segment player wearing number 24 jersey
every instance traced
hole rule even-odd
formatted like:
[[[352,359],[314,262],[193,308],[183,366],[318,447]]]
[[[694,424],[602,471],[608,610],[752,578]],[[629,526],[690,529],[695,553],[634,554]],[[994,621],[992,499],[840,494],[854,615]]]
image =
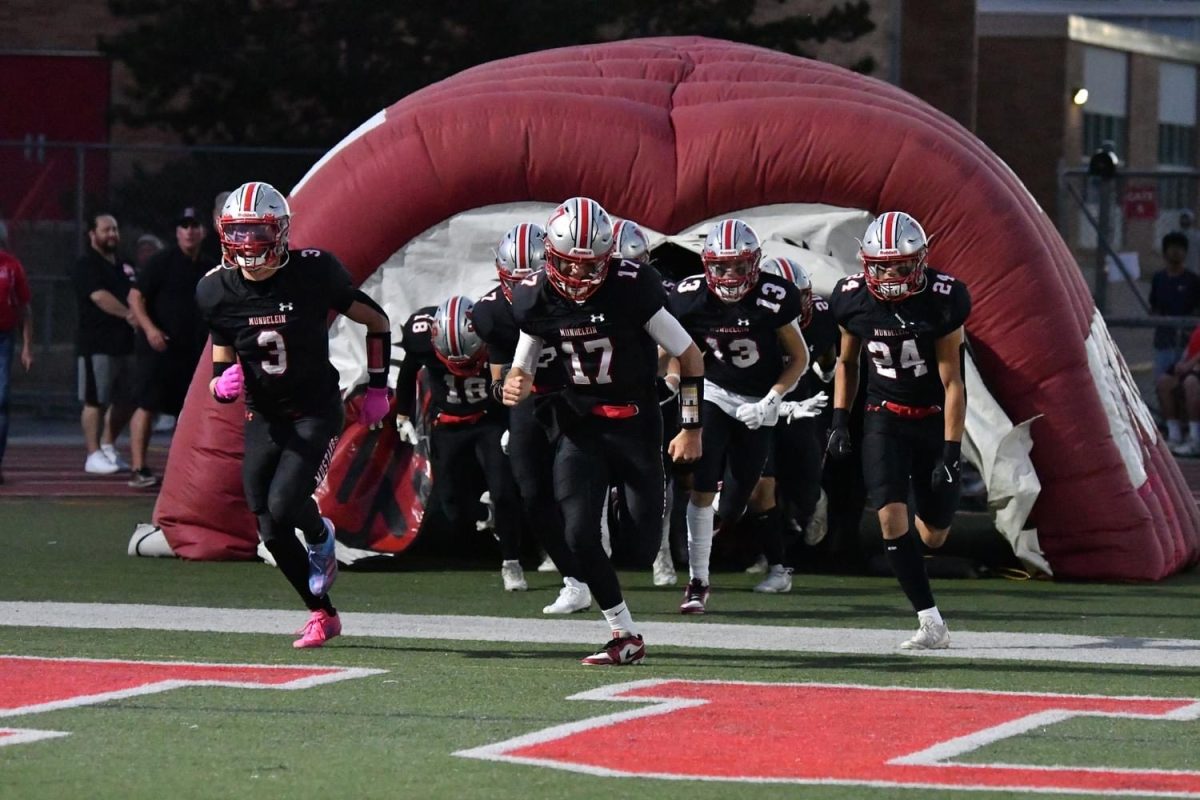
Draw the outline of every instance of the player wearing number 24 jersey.
[[[860,354],[864,349],[868,364],[862,458],[869,504],[877,508],[888,559],[920,622],[919,632],[900,646],[909,649],[939,649],[949,646],[948,630],[935,604],[917,539],[908,529],[908,499],[912,490],[918,534],[927,547],[939,547],[945,542],[960,495],[960,454],[966,414],[966,393],[962,378],[963,327],[971,310],[970,294],[960,281],[927,266],[928,238],[919,223],[905,212],[886,212],[873,221],[864,234],[860,251],[863,273],[841,279],[830,296],[831,309],[841,329],[840,359],[837,367],[833,416],[828,451],[835,459],[847,456],[853,446],[848,429],[849,412],[858,388]]]

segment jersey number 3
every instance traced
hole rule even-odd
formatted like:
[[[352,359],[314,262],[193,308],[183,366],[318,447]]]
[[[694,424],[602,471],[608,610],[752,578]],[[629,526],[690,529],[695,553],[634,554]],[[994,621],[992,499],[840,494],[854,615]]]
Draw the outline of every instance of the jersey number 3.
[[[274,330],[264,330],[257,336],[257,344],[268,350],[267,357],[261,363],[261,367],[264,373],[270,375],[281,375],[287,371],[287,356],[285,340],[279,332]]]

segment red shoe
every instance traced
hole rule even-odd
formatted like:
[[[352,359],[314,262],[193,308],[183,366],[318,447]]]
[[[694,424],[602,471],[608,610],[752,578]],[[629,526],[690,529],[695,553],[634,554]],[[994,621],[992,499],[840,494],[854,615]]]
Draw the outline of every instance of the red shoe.
[[[710,587],[697,579],[692,579],[685,588],[683,602],[680,606],[680,614],[704,614],[706,610],[706,605],[710,592]]]
[[[294,648],[308,648],[321,647],[328,640],[340,635],[342,628],[340,617],[336,615],[331,615],[322,609],[311,612],[310,618],[303,628],[299,631],[300,637],[292,643]]]
[[[582,659],[581,664],[589,666],[609,666],[630,665],[639,663],[645,658],[645,647],[642,635],[619,635],[619,632],[614,632],[614,637],[609,641],[596,653]]]

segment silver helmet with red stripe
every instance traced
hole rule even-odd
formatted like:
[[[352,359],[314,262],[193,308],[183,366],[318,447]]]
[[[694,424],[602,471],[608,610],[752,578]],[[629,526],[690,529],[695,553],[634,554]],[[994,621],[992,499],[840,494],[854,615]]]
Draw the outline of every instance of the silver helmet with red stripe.
[[[290,209],[285,197],[271,185],[263,182],[247,182],[230,194],[224,204],[217,222],[217,229],[222,251],[222,265],[230,269],[241,268],[250,273],[277,269],[287,263],[288,255],[288,234],[290,226]]]
[[[546,273],[551,286],[565,298],[582,303],[600,288],[607,273],[609,259],[614,255],[615,243],[611,217],[596,201],[582,197],[575,197],[564,202],[554,209],[545,227]]]
[[[620,258],[642,264],[649,264],[651,259],[650,241],[644,230],[635,222],[624,219],[617,219],[614,225],[614,236],[616,253]]]
[[[870,224],[862,240],[859,255],[864,267],[865,281],[870,292],[878,299],[891,302],[902,300],[920,291],[924,287],[928,239],[921,225],[906,212],[884,212]]]
[[[801,302],[800,324],[802,328],[808,325],[812,317],[813,295],[812,281],[805,269],[795,260],[784,257],[772,257],[761,262],[760,270],[780,277],[787,281],[792,283],[800,290]]]
[[[464,296],[451,296],[436,309],[430,332],[435,355],[453,374],[463,377],[476,375],[487,356],[486,347],[476,331],[472,322],[473,300]]]
[[[759,237],[749,225],[741,220],[730,218],[716,223],[708,233],[701,254],[709,290],[719,299],[728,303],[736,302],[746,295],[757,283],[762,252]]]
[[[503,294],[511,302],[514,285],[545,265],[545,230],[539,225],[532,223],[520,223],[509,230],[497,247],[495,263]]]

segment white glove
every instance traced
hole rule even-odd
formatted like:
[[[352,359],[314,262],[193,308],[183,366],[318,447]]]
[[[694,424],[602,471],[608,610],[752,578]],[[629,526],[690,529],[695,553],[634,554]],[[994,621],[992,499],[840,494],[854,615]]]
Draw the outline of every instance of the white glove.
[[[777,423],[780,411],[781,396],[776,391],[772,390],[760,400],[755,403],[745,403],[736,408],[735,417],[753,431],[763,426],[773,426]]]
[[[400,441],[415,446],[418,444],[418,438],[414,427],[409,418],[398,414],[396,418],[396,424],[399,435]]]
[[[505,455],[509,455],[509,441],[510,433],[507,428],[502,434],[500,441],[500,446],[502,451]]]
[[[801,419],[818,417],[828,402],[827,394],[823,391],[802,401],[787,401],[780,405],[780,415],[790,422]]]
[[[818,362],[814,360],[811,364],[811,368],[818,378],[824,383],[829,383],[833,381],[836,370],[836,365],[827,372],[823,370]]]

